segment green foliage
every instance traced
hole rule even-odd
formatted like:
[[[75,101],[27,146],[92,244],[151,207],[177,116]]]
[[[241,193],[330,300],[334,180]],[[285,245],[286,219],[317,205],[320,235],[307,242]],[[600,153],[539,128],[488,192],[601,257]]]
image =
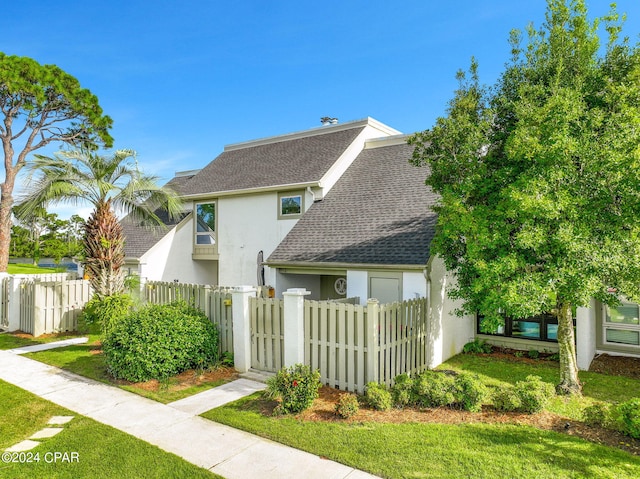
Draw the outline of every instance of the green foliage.
[[[536,349],[532,349],[528,351],[527,356],[531,359],[538,359],[540,354],[539,351],[535,350]]]
[[[635,398],[618,405],[618,411],[622,424],[622,429],[624,433],[636,439],[640,439],[640,398]]]
[[[416,403],[415,398],[413,393],[414,381],[411,377],[406,374],[401,374],[395,378],[393,386],[391,388],[391,394],[395,407],[403,407]]]
[[[526,412],[532,414],[541,411],[552,397],[555,395],[554,388],[551,384],[543,381],[537,376],[530,375],[524,380],[518,381],[513,385],[501,385],[494,391],[493,398],[493,403],[496,409],[502,411],[513,411]]]
[[[554,386],[549,383],[542,381],[539,376],[529,375],[524,381],[520,381],[516,383],[515,387],[520,398],[521,402],[521,411],[529,413],[535,413],[543,410],[547,403],[555,394]]]
[[[460,313],[483,314],[487,325],[498,327],[504,315],[520,319],[554,310],[558,311],[558,339],[567,364],[575,364],[573,329],[565,313],[576,306],[586,306],[593,297],[610,305],[619,299],[607,291],[614,287],[619,295],[640,298],[640,222],[636,221],[640,205],[640,176],[628,173],[638,171],[637,146],[640,142],[640,96],[637,89],[640,66],[640,47],[621,36],[621,28],[615,8],[604,20],[609,38],[606,48],[600,48],[596,24],[588,19],[584,0],[548,2],[546,21],[538,31],[530,27],[526,44],[522,45],[518,31],[511,36],[513,57],[498,82],[489,88],[479,83],[477,62],[472,61],[469,74],[458,73],[460,84],[444,117],[438,119],[433,127],[412,137],[413,163],[431,167],[426,183],[442,197],[437,206],[438,223],[430,251],[442,257],[448,270],[456,273],[457,282],[448,292],[450,297],[464,301]],[[563,368],[561,383],[566,392],[578,391],[577,368]]]
[[[233,353],[226,351],[221,354],[221,356],[220,361],[222,366],[233,367],[234,365],[234,357]]]
[[[482,404],[487,395],[487,390],[485,386],[477,375],[470,373],[459,373],[455,378],[455,402],[463,409],[467,411],[476,412],[481,412]]]
[[[189,369],[214,365],[218,359],[218,333],[216,328],[201,311],[180,300],[166,305],[150,305],[136,310],[119,321],[106,335],[103,341],[103,349],[107,366],[110,372],[114,377],[136,382],[152,379],[164,379]]]
[[[423,407],[438,407],[451,405],[456,402],[456,391],[455,376],[447,373],[428,370],[417,376],[414,382],[413,391],[417,405]]]
[[[492,345],[489,344],[485,341],[478,339],[480,338],[475,338],[474,340],[465,344],[463,348],[463,353],[487,354],[491,353],[493,349]]]
[[[385,411],[391,409],[393,403],[391,393],[384,384],[380,384],[373,382],[371,382],[366,385],[364,399],[366,404],[370,407],[376,410]]]
[[[339,399],[335,407],[335,411],[340,417],[344,419],[348,419],[352,417],[358,413],[359,409],[359,404],[358,399],[356,395],[347,393],[340,395]]]
[[[105,336],[115,328],[120,320],[128,315],[133,305],[133,301],[129,295],[123,294],[116,294],[114,295],[101,297],[94,295],[85,306],[82,315],[82,320],[87,326],[98,325]]]
[[[584,408],[582,412],[582,419],[587,425],[597,427],[611,428],[615,421],[613,417],[611,405],[607,403],[600,402],[596,402]]]
[[[279,370],[275,376],[267,380],[267,388],[266,392],[268,396],[274,399],[279,399],[280,403],[275,412],[284,414],[297,413],[309,408],[318,396],[318,390],[321,386],[320,381],[320,374],[318,370],[312,370],[308,365],[297,364],[288,368],[283,368]]]

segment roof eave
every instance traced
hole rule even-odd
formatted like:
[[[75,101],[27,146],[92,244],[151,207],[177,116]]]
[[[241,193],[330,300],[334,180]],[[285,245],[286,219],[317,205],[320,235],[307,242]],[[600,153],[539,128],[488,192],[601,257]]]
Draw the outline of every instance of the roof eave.
[[[199,193],[180,196],[186,200],[194,200],[214,198],[229,196],[240,196],[270,192],[285,191],[300,189],[305,189],[309,187],[320,187],[321,185],[320,181],[312,181],[307,182],[288,184],[274,185],[262,187],[241,189],[237,190],[215,191],[204,193]]]
[[[274,268],[278,268],[297,269],[295,268],[306,269],[314,268],[323,269],[356,269],[360,270],[369,269],[374,269],[378,270],[382,269],[397,270],[414,270],[421,271],[425,269],[428,262],[416,264],[393,264],[371,263],[328,262],[300,261],[279,261],[268,261],[264,262],[265,265]]]

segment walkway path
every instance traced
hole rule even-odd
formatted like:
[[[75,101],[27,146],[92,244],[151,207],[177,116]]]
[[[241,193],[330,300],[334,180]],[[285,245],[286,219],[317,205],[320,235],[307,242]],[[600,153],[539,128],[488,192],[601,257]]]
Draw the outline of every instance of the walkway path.
[[[245,393],[249,394],[260,386],[249,380],[238,380],[234,386],[205,392],[193,397],[165,405],[123,390],[20,356],[20,349],[0,351],[0,379],[15,385],[70,410],[121,430],[179,456],[190,462],[229,479],[243,479],[257,477],[264,479],[300,478],[311,479],[337,478],[360,479],[376,477],[359,470],[210,421],[195,415],[223,403],[225,394],[229,400],[235,400]],[[211,399],[211,408],[206,405]]]

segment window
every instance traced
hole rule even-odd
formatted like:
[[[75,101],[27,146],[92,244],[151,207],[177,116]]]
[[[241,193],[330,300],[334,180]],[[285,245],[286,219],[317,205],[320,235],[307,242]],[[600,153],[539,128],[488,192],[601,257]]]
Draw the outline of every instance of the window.
[[[216,232],[216,226],[215,203],[204,203],[196,205],[196,226],[195,241],[196,245],[215,245],[216,241],[215,230]]]
[[[606,306],[606,314],[604,324],[604,339],[605,343],[640,346],[640,336],[639,305],[634,303],[622,302],[619,306],[615,307]]]
[[[280,193],[278,196],[278,218],[281,219],[299,218],[302,214],[304,210],[304,196],[302,192],[295,192],[291,193]]]
[[[546,313],[527,318],[504,318],[498,327],[488,331],[483,331],[483,316],[478,315],[477,326],[477,333],[495,335],[516,338],[556,342],[558,325],[557,319],[553,314]]]

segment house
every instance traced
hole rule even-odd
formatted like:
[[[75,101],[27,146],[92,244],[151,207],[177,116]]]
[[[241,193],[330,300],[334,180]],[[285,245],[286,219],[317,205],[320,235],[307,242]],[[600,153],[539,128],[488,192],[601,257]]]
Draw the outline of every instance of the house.
[[[165,228],[146,229],[125,219],[126,268],[146,279],[232,286],[264,284],[274,286],[277,297],[290,288],[305,288],[311,292],[309,299],[359,298],[361,303],[374,296],[383,303],[428,296],[431,331],[430,365],[435,366],[461,350],[463,345],[477,337],[498,345],[527,350],[557,351],[555,319],[547,315],[505,322],[504,326],[488,334],[480,332],[480,321],[474,316],[457,317],[452,313],[459,305],[447,297],[446,290],[455,278],[445,270],[442,260],[429,254],[437,217],[430,207],[438,198],[423,182],[429,171],[409,165],[412,149],[399,131],[370,118],[341,124],[331,124],[309,130],[225,146],[221,154],[201,170],[180,173],[169,183],[185,199],[185,214],[171,222],[167,219]],[[586,369],[597,352],[640,355],[640,326],[638,322],[638,305],[626,304],[614,310],[593,302],[590,308],[578,308],[576,321],[579,366]]]

